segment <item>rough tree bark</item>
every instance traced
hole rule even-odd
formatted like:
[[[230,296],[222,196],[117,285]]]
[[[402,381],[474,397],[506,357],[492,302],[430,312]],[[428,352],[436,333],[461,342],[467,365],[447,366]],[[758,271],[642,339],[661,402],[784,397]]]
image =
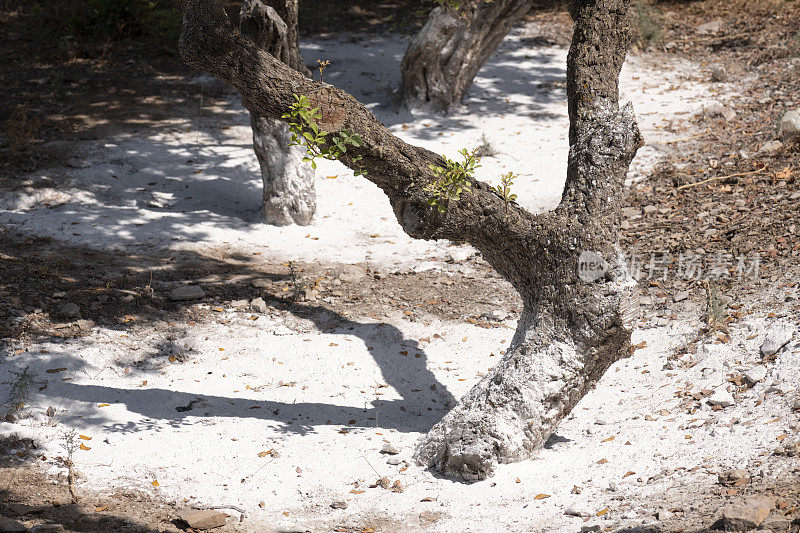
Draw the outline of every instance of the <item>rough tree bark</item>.
[[[253,147],[260,166],[263,185],[263,197],[262,210],[265,222],[275,225],[309,225],[316,208],[316,194],[314,184],[315,172],[301,161],[304,153],[298,146],[289,146],[291,135],[285,123],[265,115],[251,108],[251,126],[253,134]],[[298,0],[244,0],[240,14],[240,31],[256,45],[291,68],[308,76],[310,72],[301,57],[298,44],[297,23]]]
[[[426,23],[410,44],[402,60],[402,98],[407,107],[430,107],[438,111],[447,112],[452,105],[460,102],[480,69],[495,51],[516,21],[530,9],[531,0],[466,0],[456,9],[443,5],[432,10]]]
[[[541,446],[557,425],[614,362],[629,353],[631,318],[629,311],[635,285],[626,275],[616,248],[620,218],[620,194],[627,168],[642,142],[631,107],[618,108],[618,76],[629,41],[628,11],[630,0],[571,0],[570,9],[575,25],[567,72],[570,124],[570,147],[567,178],[560,205],[552,212],[534,215],[513,204],[507,211],[503,200],[486,184],[474,180],[472,187],[442,213],[429,205],[424,187],[433,179],[429,164],[444,165],[442,157],[394,137],[363,105],[341,90],[306,79],[234,32],[217,0],[183,0],[184,26],[180,50],[187,64],[208,71],[229,83],[242,93],[249,108],[275,118],[289,110],[295,94],[304,94],[324,110],[323,128],[334,133],[347,129],[362,136],[363,146],[350,148],[341,160],[348,166],[368,170],[367,177],[385,192],[403,229],[413,238],[463,240],[475,246],[489,263],[519,291],[525,305],[514,339],[504,358],[422,440],[415,455],[420,464],[468,480],[488,477],[498,462],[520,461]],[[603,270],[587,270],[579,277],[579,268],[587,256],[605,261]]]

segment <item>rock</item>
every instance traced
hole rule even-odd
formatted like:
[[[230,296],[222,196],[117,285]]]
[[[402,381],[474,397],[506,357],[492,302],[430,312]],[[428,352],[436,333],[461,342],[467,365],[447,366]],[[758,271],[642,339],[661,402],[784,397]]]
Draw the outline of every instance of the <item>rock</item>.
[[[771,515],[764,520],[760,525],[760,529],[777,533],[784,533],[790,530],[790,522],[784,516],[776,515]]]
[[[587,526],[589,525],[585,526],[581,526],[580,533],[591,533],[603,531],[600,525],[595,525]]]
[[[273,335],[280,336],[291,335],[295,334],[295,332],[289,328],[284,325],[279,325],[272,331]]]
[[[787,112],[782,118],[780,124],[780,133],[783,139],[787,141],[799,136],[800,136],[800,110],[793,110]]]
[[[720,19],[715,19],[711,21],[703,24],[699,25],[696,30],[698,34],[705,35],[718,33],[722,28],[724,22]]]
[[[501,310],[495,310],[491,312],[490,317],[492,319],[499,322],[505,321],[508,317],[508,315],[505,311]]]
[[[451,262],[455,263],[459,263],[463,262],[467,260],[475,254],[474,250],[457,248],[455,249],[448,250],[447,259]]]
[[[16,516],[24,516],[30,514],[38,514],[50,508],[46,506],[33,506],[24,504],[16,503],[7,504],[7,508],[11,510]]]
[[[717,102],[704,107],[702,113],[711,118],[723,118],[727,122],[729,122],[736,118],[736,112],[729,107]]]
[[[797,442],[782,444],[774,450],[775,455],[790,457],[800,457],[800,441],[795,441]]]
[[[757,528],[769,515],[774,505],[774,498],[754,496],[749,498],[744,502],[729,505],[723,508],[721,517],[717,525],[719,527],[729,531],[745,531]]]
[[[361,267],[357,265],[345,264],[337,266],[334,272],[334,276],[341,281],[349,283],[358,282],[366,277],[366,271]]]
[[[673,518],[673,513],[672,513],[668,510],[664,509],[657,511],[656,516],[657,520],[661,521],[665,521],[670,519]]]
[[[773,140],[766,143],[759,149],[759,153],[774,154],[778,152],[783,147],[783,143],[778,140]]]
[[[5,533],[22,533],[27,531],[27,527],[20,523],[15,520],[0,516],[0,532]]]
[[[230,303],[231,308],[242,308],[247,307],[248,303],[248,301],[243,299],[239,300],[235,300]]]
[[[319,293],[316,289],[311,288],[307,288],[304,293],[304,298],[307,302],[308,301],[316,299]]]
[[[204,298],[205,294],[204,290],[198,285],[185,285],[176,288],[171,291],[169,298],[174,301],[183,301]]]
[[[712,82],[722,82],[726,81],[728,77],[726,69],[723,67],[717,66],[712,69],[711,78]]]
[[[800,398],[799,398],[795,400],[792,406],[792,410],[795,411],[800,411]]]
[[[762,356],[770,356],[775,354],[793,339],[794,332],[793,328],[784,325],[772,327],[768,332],[760,348],[760,352]]]
[[[271,286],[272,282],[268,279],[255,279],[251,281],[251,285],[256,288],[267,288]]]
[[[59,524],[44,524],[31,528],[28,533],[64,533],[65,529],[63,525]]]
[[[690,291],[686,290],[675,293],[673,296],[673,301],[676,302],[684,301],[690,297]]]
[[[395,447],[388,443],[385,443],[382,448],[380,452],[380,453],[385,454],[392,455],[396,455],[400,453],[400,449]]]
[[[253,299],[250,303],[251,309],[262,314],[267,312],[268,307],[265,301],[260,297]]]
[[[67,167],[78,169],[82,169],[90,167],[90,164],[85,160],[77,158],[69,158],[65,163]]]
[[[711,397],[708,398],[708,403],[714,406],[719,406],[724,408],[733,405],[735,401],[732,395],[727,390],[721,389],[714,392]]]
[[[389,457],[387,460],[387,464],[395,466],[398,465],[402,462],[399,458],[395,457]]]
[[[335,501],[330,504],[330,508],[337,509],[347,509],[348,505],[346,501]]]
[[[765,365],[758,365],[744,373],[743,378],[745,382],[748,386],[752,387],[759,382],[765,379],[767,375],[768,371]]]
[[[74,318],[80,315],[80,309],[78,305],[72,302],[64,303],[57,312],[57,316],[63,318]]]
[[[206,530],[220,527],[226,525],[226,517],[221,513],[214,510],[192,510],[180,513],[179,518],[188,524],[188,526],[194,529]]]
[[[743,469],[734,469],[721,472],[718,476],[718,483],[727,486],[732,486],[749,482],[750,478],[749,473]]]
[[[594,516],[594,512],[588,506],[580,504],[576,504],[569,507],[565,510],[564,514],[568,516],[583,517],[589,517]]]
[[[75,324],[81,331],[85,332],[89,332],[95,327],[95,323],[91,320],[80,319],[75,322]]]
[[[656,213],[658,211],[658,207],[654,205],[648,205],[643,208],[645,215]]]

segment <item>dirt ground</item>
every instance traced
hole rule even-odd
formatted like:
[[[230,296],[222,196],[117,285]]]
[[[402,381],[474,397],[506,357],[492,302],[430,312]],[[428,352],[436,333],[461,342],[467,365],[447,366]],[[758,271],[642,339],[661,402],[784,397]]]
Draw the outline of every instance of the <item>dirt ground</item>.
[[[702,334],[714,335],[758,306],[798,316],[800,302],[788,300],[783,289],[796,288],[800,277],[800,208],[800,160],[798,143],[787,143],[773,151],[762,149],[774,136],[781,109],[800,106],[800,7],[794,2],[704,0],[697,2],[657,2],[663,32],[648,48],[653,62],[661,55],[680,54],[706,65],[709,76],[740,83],[742,90],[729,105],[737,109],[736,119],[697,117],[706,133],[662,148],[667,162],[626,192],[628,208],[642,212],[628,217],[622,244],[641,254],[668,252],[674,257],[692,252],[759,254],[762,274],[758,282],[743,284],[729,278],[712,289],[678,279],[642,281],[642,290],[658,299],[680,290],[712,290],[727,296],[724,312]],[[165,324],[177,318],[202,321],[208,316],[190,315],[177,303],[153,297],[147,282],[154,268],[161,280],[194,279],[203,282],[215,299],[229,302],[263,296],[274,310],[301,317],[315,313],[321,304],[339,316],[370,316],[387,312],[377,296],[390,298],[389,307],[411,320],[422,315],[477,323],[487,328],[505,327],[486,317],[498,298],[518,312],[520,305],[514,290],[477,256],[470,263],[479,275],[452,275],[444,279],[432,272],[388,274],[374,271],[362,281],[340,288],[330,269],[320,265],[278,263],[255,270],[247,259],[222,253],[162,255],[101,252],[0,229],[0,337],[19,340],[83,335],[81,324],[55,319],[56,301],[44,295],[62,292],[87,311],[82,319],[112,324]],[[0,11],[0,44],[4,52],[4,66],[0,71],[0,122],[5,125],[0,147],[0,189],[7,191],[24,186],[16,176],[69,159],[73,140],[98,139],[121,128],[141,127],[169,116],[169,97],[213,100],[215,94],[197,94],[196,86],[184,81],[190,71],[180,63],[173,43],[144,39],[73,43],[59,38],[61,13],[47,9],[44,16],[25,2],[5,0]],[[182,503],[158,501],[138,493],[103,494],[81,493],[79,503],[72,503],[64,480],[50,479],[38,468],[35,442],[28,443],[29,453],[17,458],[7,453],[21,444],[3,439],[0,448],[0,490],[4,516],[21,514],[29,526],[54,522],[78,532],[177,531],[186,528],[176,517]],[[304,35],[353,30],[413,32],[423,21],[429,3],[407,0],[372,2],[362,0],[342,11],[338,2],[301,2],[301,27]],[[712,526],[708,518],[735,495],[774,494],[794,533],[800,529],[800,469],[795,480],[755,479],[741,488],[717,487],[710,493],[698,493],[684,486],[663,497],[677,506],[696,501],[695,508],[651,531],[701,531]],[[566,14],[549,5],[527,16],[552,21],[551,41],[562,42],[569,34]],[[90,305],[100,294],[129,294],[104,306]],[[23,323],[6,319],[9,308],[23,308],[27,314]],[[675,307],[667,300],[660,311],[663,317],[675,316]],[[720,31],[702,31],[702,24],[720,19]],[[306,289],[318,291],[319,299],[309,303],[301,295]],[[252,281],[269,279],[267,288],[255,288]],[[341,531],[369,530],[342,526]]]

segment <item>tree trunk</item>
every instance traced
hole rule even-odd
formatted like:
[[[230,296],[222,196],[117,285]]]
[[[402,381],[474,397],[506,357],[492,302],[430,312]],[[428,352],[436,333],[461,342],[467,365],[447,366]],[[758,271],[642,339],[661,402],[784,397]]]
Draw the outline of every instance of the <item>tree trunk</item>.
[[[278,119],[268,117],[255,110],[251,110],[251,124],[253,135],[253,147],[260,166],[263,184],[263,200],[262,209],[265,222],[275,225],[309,225],[316,208],[316,196],[314,184],[315,173],[308,165],[301,163],[304,152],[299,146],[289,146],[291,135],[286,125]],[[299,51],[297,29],[297,0],[244,0],[240,14],[240,31],[258,46],[288,66],[308,76],[310,72],[304,63]]]
[[[531,0],[467,0],[457,10],[444,5],[432,10],[426,23],[410,44],[402,60],[402,98],[408,107],[430,107],[438,111],[447,112],[452,105],[460,102],[480,69],[495,51],[516,21],[530,9]]]
[[[642,141],[630,106],[618,109],[618,77],[629,41],[628,12],[630,0],[572,0],[569,8],[576,25],[568,58],[567,81],[570,121],[570,148],[567,179],[560,205],[552,212],[534,215],[513,204],[508,206],[490,186],[474,180],[458,200],[449,202],[444,213],[429,205],[425,186],[433,180],[430,165],[446,166],[440,156],[394,137],[363,105],[341,90],[309,80],[278,62],[232,30],[217,0],[183,0],[184,28],[181,38],[181,54],[187,63],[222,78],[242,93],[248,107],[273,118],[289,111],[296,94],[304,94],[323,111],[320,126],[331,132],[350,131],[361,136],[363,145],[349,148],[340,160],[351,168],[367,170],[367,177],[385,192],[403,229],[413,238],[463,240],[475,246],[489,263],[521,293],[525,309],[510,349],[496,367],[457,404],[423,439],[415,455],[418,461],[442,472],[469,480],[489,476],[498,462],[521,460],[539,447],[554,430],[558,423],[614,362],[629,353],[631,301],[636,284],[625,275],[616,248],[620,218],[620,194],[628,167]]]

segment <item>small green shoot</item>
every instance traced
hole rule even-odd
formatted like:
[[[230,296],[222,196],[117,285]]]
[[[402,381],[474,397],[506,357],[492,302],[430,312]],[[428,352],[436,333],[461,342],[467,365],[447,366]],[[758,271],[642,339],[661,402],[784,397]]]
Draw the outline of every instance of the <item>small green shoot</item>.
[[[509,202],[514,202],[517,198],[516,194],[511,193],[511,189],[514,180],[517,176],[513,172],[509,172],[506,174],[501,176],[501,184],[496,186],[494,190],[504,201],[505,206],[506,218],[508,217],[508,210]]]
[[[316,169],[316,158],[320,157],[330,160],[337,160],[346,153],[348,144],[355,147],[361,147],[363,142],[360,136],[346,129],[341,130],[336,136],[320,128],[317,121],[324,117],[318,107],[313,107],[309,98],[302,94],[294,94],[295,101],[292,105],[290,112],[281,116],[289,121],[288,125],[292,134],[290,146],[299,145],[305,145],[306,153],[302,160],[311,164],[312,169]],[[366,175],[365,171],[361,169],[356,169],[354,175]],[[352,158],[353,163],[359,161],[363,157],[359,155]],[[321,73],[324,68],[320,66]]]
[[[430,193],[429,204],[436,207],[440,213],[445,213],[449,201],[458,201],[462,192],[471,188],[470,180],[474,174],[475,169],[479,167],[478,163],[479,159],[473,149],[472,153],[463,148],[459,153],[463,156],[464,162],[458,162],[445,158],[446,168],[434,165],[429,165],[436,179],[424,187],[424,191]]]

